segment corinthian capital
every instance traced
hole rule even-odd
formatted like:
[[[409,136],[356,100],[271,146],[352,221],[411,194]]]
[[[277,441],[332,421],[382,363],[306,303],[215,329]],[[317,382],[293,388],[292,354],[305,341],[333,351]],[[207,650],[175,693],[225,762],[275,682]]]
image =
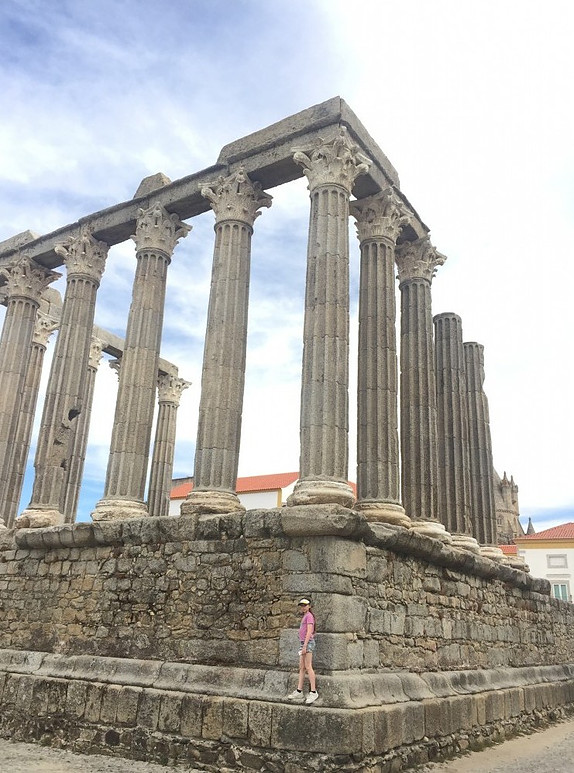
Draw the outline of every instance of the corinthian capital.
[[[160,374],[158,377],[158,401],[161,403],[171,403],[179,407],[182,392],[189,387],[192,383],[170,374]]]
[[[52,271],[38,264],[27,256],[19,256],[13,263],[0,271],[0,276],[4,277],[6,281],[7,299],[17,296],[24,297],[39,304],[42,293],[50,283],[61,277],[60,273]]]
[[[377,195],[369,198],[351,202],[350,207],[350,213],[356,220],[357,234],[360,242],[370,239],[387,239],[395,243],[402,227],[407,224],[412,217],[412,214],[403,201],[391,187]]]
[[[446,257],[437,251],[427,236],[412,242],[406,242],[396,248],[396,259],[398,270],[399,283],[412,279],[424,279],[431,283],[438,267],[444,264]]]
[[[96,371],[99,366],[101,360],[104,344],[102,340],[96,337],[92,337],[90,345],[89,360],[88,365]]]
[[[33,342],[38,345],[45,347],[47,346],[49,339],[53,332],[59,328],[59,322],[47,314],[39,310],[36,316],[35,327],[33,337]]]
[[[369,159],[359,152],[358,146],[351,141],[345,127],[341,127],[339,133],[334,139],[328,140],[320,139],[318,145],[314,148],[309,149],[293,148],[293,157],[295,162],[302,166],[309,183],[308,187],[310,191],[322,185],[331,185],[335,184],[345,188],[350,196],[355,179],[368,171],[371,163]]]
[[[82,226],[77,235],[63,243],[55,246],[54,251],[64,258],[68,276],[77,275],[85,276],[99,285],[104,270],[109,246],[104,242],[96,240],[87,226]]]
[[[130,237],[135,241],[137,250],[147,249],[162,251],[170,257],[178,241],[191,231],[191,226],[181,221],[177,214],[169,214],[163,206],[156,204],[146,210],[139,208],[136,226],[136,234]]]
[[[228,220],[234,220],[246,223],[252,227],[256,218],[262,213],[258,211],[261,207],[271,207],[272,196],[263,191],[259,182],[252,183],[245,171],[241,166],[237,171],[227,177],[219,176],[214,187],[203,187],[200,194],[209,200],[216,216],[216,222]]]

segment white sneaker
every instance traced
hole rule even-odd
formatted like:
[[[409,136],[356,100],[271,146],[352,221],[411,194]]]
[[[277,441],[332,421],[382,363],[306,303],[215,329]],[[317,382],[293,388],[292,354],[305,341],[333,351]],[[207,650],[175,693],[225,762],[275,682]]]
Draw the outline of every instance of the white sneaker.
[[[302,691],[301,692],[296,690],[295,690],[286,697],[286,700],[293,702],[298,702],[302,703],[304,700],[304,695]]]
[[[318,698],[319,697],[317,691],[314,692],[310,691],[305,701],[305,705],[310,705],[315,702]]]

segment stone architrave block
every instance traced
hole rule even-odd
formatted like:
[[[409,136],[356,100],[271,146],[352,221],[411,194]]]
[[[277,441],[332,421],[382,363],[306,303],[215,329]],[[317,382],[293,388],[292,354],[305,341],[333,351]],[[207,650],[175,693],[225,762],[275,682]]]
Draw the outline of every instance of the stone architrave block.
[[[84,715],[87,696],[88,685],[85,683],[77,681],[70,681],[68,685],[65,706],[66,713],[76,719],[81,719]]]
[[[249,706],[248,727],[248,740],[253,746],[260,747],[269,747],[271,740],[272,713],[273,709],[272,704],[256,701],[258,702],[251,702]]]
[[[487,723],[497,722],[505,717],[505,699],[502,691],[491,691],[486,694],[485,714]]]
[[[137,725],[154,732],[157,730],[158,725],[161,697],[161,692],[149,689],[144,689],[141,694],[137,712]]]
[[[271,736],[271,747],[277,749],[298,750],[303,748],[307,751],[311,751],[336,755],[340,754],[349,755],[362,753],[363,726],[363,712],[351,713],[345,710],[335,709],[324,710],[315,706],[311,712],[296,706],[277,704],[273,707],[273,716]]]
[[[104,723],[112,725],[116,720],[117,706],[122,687],[115,685],[106,685],[103,695],[100,713],[100,720]]]
[[[247,701],[234,698],[225,698],[223,706],[223,716],[222,731],[224,736],[228,738],[241,739],[247,738],[248,734],[248,726],[249,704]]]
[[[424,703],[412,702],[380,707],[374,712],[374,743],[376,752],[382,753],[405,744],[419,741],[426,735],[425,718],[425,708]]]
[[[361,542],[339,539],[335,537],[327,537],[322,539],[310,539],[306,547],[311,571],[316,573],[339,574],[351,577],[366,577],[367,556],[365,545]]]
[[[353,594],[353,588],[351,578],[335,574],[330,575],[305,572],[293,574],[285,574],[283,577],[282,585],[285,592],[297,595],[323,593],[339,593],[349,595]]]
[[[177,692],[162,693],[158,719],[158,731],[173,734],[179,734],[181,726],[181,706],[183,695]]]
[[[59,714],[65,704],[67,688],[66,681],[59,679],[48,680],[47,687],[47,711],[49,715],[54,714]]]
[[[34,681],[34,677],[22,675],[19,682],[15,703],[17,709],[27,714],[31,713],[33,705]]]
[[[327,505],[302,505],[283,508],[281,512],[281,522],[283,531],[287,536],[298,537],[323,536],[349,536],[358,533],[366,518],[358,513],[336,504]]]
[[[123,686],[118,696],[116,711],[116,723],[130,727],[136,725],[139,700],[142,693],[142,689],[138,687],[127,686]]]
[[[204,706],[202,724],[201,736],[206,739],[213,740],[219,740],[223,732],[223,709],[224,701],[222,698],[207,696]]]
[[[88,684],[84,714],[84,719],[88,722],[96,724],[99,722],[100,718],[101,708],[104,690],[104,685],[96,683]]]
[[[366,601],[363,597],[334,594],[322,594],[315,598],[316,614],[319,632],[365,632],[366,628],[368,606]]]
[[[181,702],[181,735],[185,738],[201,738],[204,705],[207,700],[202,696],[192,694],[190,695],[184,695]]]

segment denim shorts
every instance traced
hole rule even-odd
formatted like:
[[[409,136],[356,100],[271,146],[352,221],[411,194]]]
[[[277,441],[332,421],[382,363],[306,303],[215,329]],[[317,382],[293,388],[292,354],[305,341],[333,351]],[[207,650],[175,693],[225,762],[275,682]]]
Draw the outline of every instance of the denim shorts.
[[[316,644],[315,640],[312,639],[308,641],[307,648],[307,653],[311,653],[315,650]],[[300,648],[304,647],[304,642],[300,642]]]

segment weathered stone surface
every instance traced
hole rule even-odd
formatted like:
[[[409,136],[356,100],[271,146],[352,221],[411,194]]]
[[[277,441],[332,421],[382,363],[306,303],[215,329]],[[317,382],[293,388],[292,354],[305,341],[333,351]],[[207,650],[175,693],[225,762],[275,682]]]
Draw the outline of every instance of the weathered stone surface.
[[[289,536],[328,536],[332,535],[345,536],[352,536],[365,520],[361,515],[337,504],[326,504],[324,505],[292,506],[281,510],[281,521],[283,532]]]

